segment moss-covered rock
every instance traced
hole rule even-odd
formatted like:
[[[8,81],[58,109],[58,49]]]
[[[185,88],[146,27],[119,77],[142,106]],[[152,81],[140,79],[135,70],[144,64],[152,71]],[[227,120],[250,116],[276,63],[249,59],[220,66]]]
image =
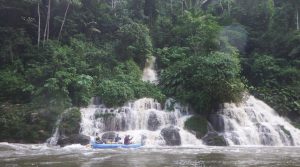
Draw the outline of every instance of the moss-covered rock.
[[[81,114],[78,108],[72,108],[68,110],[62,115],[62,120],[59,126],[60,134],[69,136],[67,135],[77,134],[79,133],[81,118]]]
[[[207,129],[208,124],[207,119],[203,118],[205,117],[199,116],[194,116],[190,117],[186,122],[185,121],[184,128],[193,133],[197,136],[196,137],[200,139],[201,138],[208,132],[208,127]]]

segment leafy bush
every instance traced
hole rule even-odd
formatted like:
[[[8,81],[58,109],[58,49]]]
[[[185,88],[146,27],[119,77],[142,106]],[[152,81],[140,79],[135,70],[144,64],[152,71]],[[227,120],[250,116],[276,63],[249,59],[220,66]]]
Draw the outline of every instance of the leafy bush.
[[[149,34],[149,30],[145,25],[133,22],[120,27],[120,28],[118,32],[120,41],[119,42],[116,49],[117,49],[118,56],[122,59],[124,59],[133,58],[133,59],[140,67],[144,67],[147,57],[148,57],[153,54],[152,53],[153,48],[152,47],[152,42]]]
[[[136,99],[144,97],[154,98],[161,102],[165,101],[165,95],[163,95],[160,89],[156,86],[152,84],[141,80],[142,72],[137,64],[133,60],[129,60],[118,64],[112,71],[112,76],[104,80],[97,86],[96,90],[96,94],[101,97],[101,98],[106,105],[110,107],[114,107],[122,105],[127,101]]]
[[[0,130],[1,132],[0,141],[13,142],[32,143],[36,143],[45,142],[47,138],[51,137],[52,127],[56,120],[46,114],[49,111],[37,110],[34,106],[26,104],[19,105],[15,105],[7,103],[3,103],[0,107]]]
[[[99,86],[97,91],[99,94],[99,95],[105,104],[109,107],[121,106],[122,105],[126,102],[132,99],[134,99],[134,93],[132,89],[126,83],[118,81],[112,80],[104,80]]]
[[[9,100],[15,102],[20,101],[24,101],[29,93],[25,89],[28,84],[25,80],[23,76],[21,74],[8,70],[0,70],[0,89],[1,87],[0,96],[0,100],[4,101],[5,100]]]
[[[242,98],[242,94],[244,91],[244,85],[241,80],[239,60],[236,54],[229,54],[216,52],[206,55],[195,55],[177,62],[164,70],[161,77],[161,83],[167,95],[174,96],[181,100],[188,102],[193,105],[198,112],[207,113],[211,111],[211,109],[221,103],[228,102],[239,102]]]

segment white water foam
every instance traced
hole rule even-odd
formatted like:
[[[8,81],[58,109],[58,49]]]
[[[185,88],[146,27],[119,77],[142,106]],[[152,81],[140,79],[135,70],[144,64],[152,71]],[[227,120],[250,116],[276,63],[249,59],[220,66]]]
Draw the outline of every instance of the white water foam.
[[[145,67],[143,71],[143,75],[142,80],[145,81],[155,84],[157,84],[158,83],[157,74],[154,67],[155,65],[156,57],[152,56],[147,59]]]
[[[178,104],[172,106],[175,106],[173,111],[168,111],[162,110],[161,105],[153,99],[149,98],[143,98],[136,101],[128,103],[122,107],[118,108],[107,108],[103,105],[90,105],[89,107],[81,109],[82,118],[81,127],[81,133],[89,136],[93,136],[97,133],[102,134],[108,131],[116,131],[122,139],[127,135],[133,136],[133,142],[140,143],[141,139],[141,136],[146,136],[146,145],[151,146],[164,145],[165,143],[161,134],[161,129],[168,127],[173,126],[179,130],[182,145],[201,145],[202,142],[195,137],[195,136],[184,129],[184,122],[190,116],[184,114],[187,109],[186,107],[182,107]]]
[[[224,129],[222,134],[230,146],[231,145],[258,145],[281,146],[289,146],[300,145],[300,130],[295,128],[290,124],[288,120],[281,117],[270,107],[262,101],[259,100],[252,96],[250,96],[244,103],[239,105],[233,104],[225,104],[223,109],[218,112],[218,122],[224,125]]]

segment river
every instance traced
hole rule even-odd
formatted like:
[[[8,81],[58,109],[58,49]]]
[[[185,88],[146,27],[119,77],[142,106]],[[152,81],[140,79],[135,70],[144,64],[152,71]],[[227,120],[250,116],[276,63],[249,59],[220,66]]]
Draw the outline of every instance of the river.
[[[197,148],[180,146],[181,147],[150,147],[135,149],[113,149],[97,150],[78,145],[73,145],[62,148],[56,147],[49,147],[39,144],[32,145],[26,144],[16,144],[0,143],[0,166],[3,167],[83,167],[94,167],[98,166],[109,167],[172,167],[176,166],[181,167],[187,167],[191,166],[196,167],[295,167],[300,166],[300,147],[234,147],[214,147],[202,146]]]

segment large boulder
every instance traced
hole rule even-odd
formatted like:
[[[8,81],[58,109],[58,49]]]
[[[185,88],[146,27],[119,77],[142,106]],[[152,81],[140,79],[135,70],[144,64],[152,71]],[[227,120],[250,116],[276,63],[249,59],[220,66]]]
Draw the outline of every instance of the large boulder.
[[[179,129],[174,127],[175,126],[169,126],[171,127],[164,128],[161,130],[161,134],[164,139],[166,143],[166,145],[172,146],[181,145],[181,137],[179,131]]]
[[[184,126],[185,129],[192,133],[199,139],[201,139],[208,131],[208,123],[206,118],[199,116],[193,116],[191,117],[185,121]]]
[[[156,131],[159,127],[161,124],[157,116],[154,112],[152,112],[149,114],[148,123],[148,130],[152,131]]]
[[[69,136],[74,134],[78,134],[80,130],[81,114],[79,108],[73,108],[69,109],[62,114],[62,117],[59,126],[59,134]]]
[[[114,141],[115,137],[116,137],[116,133],[112,131],[108,132],[106,132],[102,135],[101,140],[105,142]]]
[[[202,139],[202,140],[204,143],[205,144],[211,146],[226,146],[228,145],[226,141],[223,136],[220,135],[216,132],[208,132]]]
[[[57,142],[57,144],[61,146],[62,147],[67,146],[65,145],[77,144],[86,145],[90,143],[90,138],[91,137],[80,134],[75,134],[68,136],[63,136],[65,135],[60,136]]]

